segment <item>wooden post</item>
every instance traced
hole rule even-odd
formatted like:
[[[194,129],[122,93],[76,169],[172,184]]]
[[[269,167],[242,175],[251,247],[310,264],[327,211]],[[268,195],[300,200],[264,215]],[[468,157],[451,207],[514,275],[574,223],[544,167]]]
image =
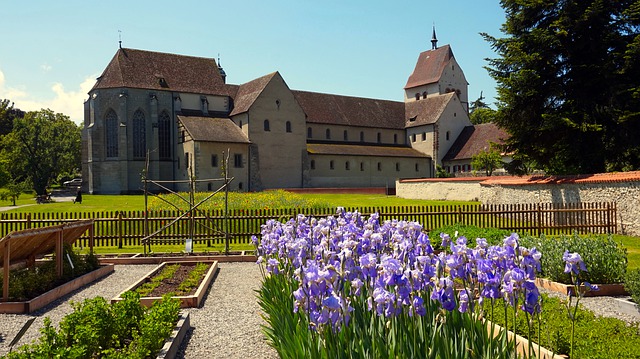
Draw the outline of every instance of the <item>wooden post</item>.
[[[122,222],[123,220],[121,211],[119,211],[118,214],[118,239],[118,248],[121,249],[122,249],[123,245],[123,231],[122,226],[123,228]]]
[[[89,242],[90,254],[93,254],[94,240],[94,230],[95,222],[92,222],[91,226],[89,228]]]
[[[537,232],[538,237],[541,235],[542,231],[542,218],[541,205],[539,202],[537,205]]]
[[[8,303],[9,297],[9,283],[10,261],[10,238],[6,238],[2,243],[4,267],[3,270],[3,300]]]
[[[63,230],[61,227],[56,238],[56,249],[55,253],[56,263],[56,274],[57,278],[61,278],[63,275]]]

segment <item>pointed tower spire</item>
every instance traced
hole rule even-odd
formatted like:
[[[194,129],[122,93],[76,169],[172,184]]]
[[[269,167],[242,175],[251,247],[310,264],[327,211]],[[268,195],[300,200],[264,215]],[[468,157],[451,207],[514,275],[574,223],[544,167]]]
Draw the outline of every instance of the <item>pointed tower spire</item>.
[[[435,24],[433,25],[432,36],[431,42],[432,44],[432,50],[438,49],[437,48],[437,40],[438,42],[436,35]]]
[[[223,82],[226,83],[226,74],[221,65],[220,59],[220,55],[218,52],[218,69],[222,78]]]

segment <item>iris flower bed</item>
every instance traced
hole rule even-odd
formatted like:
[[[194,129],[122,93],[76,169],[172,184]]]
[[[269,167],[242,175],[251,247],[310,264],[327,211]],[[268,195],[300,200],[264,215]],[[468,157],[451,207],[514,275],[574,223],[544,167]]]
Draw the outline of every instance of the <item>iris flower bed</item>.
[[[363,358],[391,358],[408,357],[441,358],[510,358],[515,356],[515,342],[508,340],[505,330],[488,329],[483,317],[497,307],[497,302],[503,302],[504,318],[509,318],[507,312],[530,318],[540,312],[539,293],[534,281],[540,266],[541,253],[534,248],[525,248],[519,244],[519,237],[515,234],[506,237],[501,245],[490,245],[481,238],[476,239],[474,248],[467,246],[467,239],[461,235],[453,240],[444,233],[440,238],[443,251],[434,251],[430,240],[419,223],[399,220],[379,221],[377,213],[365,218],[357,212],[346,212],[339,210],[336,216],[318,219],[299,215],[285,223],[269,220],[262,227],[261,238],[253,237],[265,276],[258,296],[267,324],[264,329],[272,345],[282,358],[335,358],[340,357]],[[498,323],[506,328],[513,327],[515,322]]]

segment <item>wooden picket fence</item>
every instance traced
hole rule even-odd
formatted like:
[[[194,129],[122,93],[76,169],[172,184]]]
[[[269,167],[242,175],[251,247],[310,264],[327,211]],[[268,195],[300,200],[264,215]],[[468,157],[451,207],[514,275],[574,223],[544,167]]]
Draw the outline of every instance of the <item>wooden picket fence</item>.
[[[421,223],[425,231],[450,225],[459,224],[505,229],[524,235],[556,234],[577,232],[582,233],[617,233],[616,212],[616,203],[597,202],[597,203],[473,205],[364,207],[356,208],[345,207],[345,211],[357,211],[366,216],[378,212],[381,221],[392,219],[415,221]],[[0,234],[4,236],[13,231],[55,225],[85,219],[94,219],[94,246],[139,246],[142,238],[159,230],[176,219],[181,213],[174,211],[150,211],[145,218],[144,211],[114,211],[95,213],[17,213],[5,212],[0,214]],[[260,236],[260,226],[270,219],[285,221],[299,214],[318,217],[325,217],[337,213],[334,208],[298,208],[258,210],[238,209],[228,211],[227,217],[222,210],[200,212],[192,217],[185,216],[152,238],[155,244],[170,243],[192,238],[194,242],[216,245],[225,243],[225,233],[229,232],[229,244],[249,244],[253,235]],[[88,247],[88,236],[83,236],[76,242],[76,246]]]

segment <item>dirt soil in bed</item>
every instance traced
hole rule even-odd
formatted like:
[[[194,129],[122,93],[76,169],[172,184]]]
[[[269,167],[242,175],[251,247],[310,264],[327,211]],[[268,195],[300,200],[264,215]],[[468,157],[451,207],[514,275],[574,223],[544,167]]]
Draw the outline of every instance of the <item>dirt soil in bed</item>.
[[[195,264],[181,264],[177,271],[175,273],[173,277],[164,279],[159,286],[154,289],[148,296],[151,297],[161,297],[165,294],[174,292],[178,292],[178,287],[184,280],[188,278],[190,272],[195,268]],[[209,269],[212,264],[208,264],[207,269],[205,272],[205,275],[201,276],[200,280],[197,286],[191,289],[189,293],[181,295],[191,295],[195,294],[200,284],[204,278]]]

